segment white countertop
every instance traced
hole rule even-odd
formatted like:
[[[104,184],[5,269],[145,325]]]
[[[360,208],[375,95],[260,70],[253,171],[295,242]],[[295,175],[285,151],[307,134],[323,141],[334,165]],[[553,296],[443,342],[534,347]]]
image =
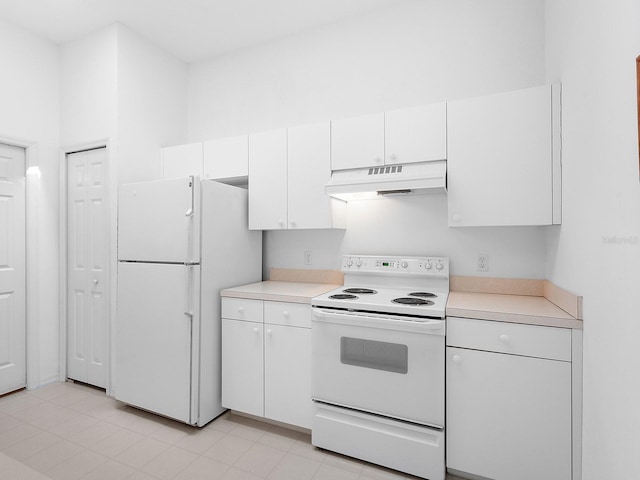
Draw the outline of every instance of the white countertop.
[[[544,297],[538,296],[497,294],[451,291],[449,296],[445,315],[450,316],[490,320],[537,325],[582,329],[583,322],[575,318]]]
[[[500,294],[450,291],[445,314],[449,316],[557,327],[582,329],[583,321],[577,319],[553,303],[542,296]],[[278,281],[264,281],[221,290],[221,297],[228,297],[310,304],[312,298],[342,286],[337,284]]]
[[[263,281],[222,290],[220,294],[223,297],[245,298],[272,301],[277,301],[310,304],[312,298],[316,296],[337,288],[341,286],[340,284],[307,283],[301,282],[269,281]]]

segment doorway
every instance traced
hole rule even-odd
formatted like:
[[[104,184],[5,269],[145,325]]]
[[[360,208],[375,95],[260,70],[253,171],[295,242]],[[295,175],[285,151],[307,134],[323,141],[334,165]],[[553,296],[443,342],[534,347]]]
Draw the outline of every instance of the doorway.
[[[24,148],[4,144],[0,144],[0,395],[22,388],[26,386],[26,266],[25,249],[26,245],[25,186],[25,174],[26,152]]]
[[[106,147],[101,147],[66,154],[67,186],[66,204],[67,228],[67,343],[67,377],[102,388],[106,388],[108,375],[110,290],[109,253],[110,229],[109,218],[107,152]]]

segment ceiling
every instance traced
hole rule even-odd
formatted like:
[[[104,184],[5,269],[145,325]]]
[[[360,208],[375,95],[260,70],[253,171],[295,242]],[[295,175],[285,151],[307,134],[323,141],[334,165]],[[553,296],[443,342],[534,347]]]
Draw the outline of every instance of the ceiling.
[[[114,23],[119,22],[151,40],[159,46],[187,62],[196,61],[289,35],[377,9],[406,2],[406,0],[0,0],[0,17],[10,22],[33,32],[57,44],[62,44]]]

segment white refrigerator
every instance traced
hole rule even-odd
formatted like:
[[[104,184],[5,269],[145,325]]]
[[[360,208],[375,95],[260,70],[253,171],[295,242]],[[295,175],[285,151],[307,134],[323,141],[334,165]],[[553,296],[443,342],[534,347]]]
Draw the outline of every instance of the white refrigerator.
[[[226,410],[221,405],[221,342],[220,289],[260,281],[262,276],[262,232],[248,230],[248,213],[247,190],[195,177],[174,179],[126,184],[119,186],[118,211],[118,275],[115,359],[115,398],[123,402],[188,424],[203,426]]]

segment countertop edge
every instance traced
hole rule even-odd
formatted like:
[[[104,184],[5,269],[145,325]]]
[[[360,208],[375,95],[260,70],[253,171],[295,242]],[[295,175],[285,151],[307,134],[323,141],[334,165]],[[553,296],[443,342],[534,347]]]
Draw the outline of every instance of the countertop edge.
[[[311,304],[312,297],[281,294],[257,293],[228,291],[222,290],[220,293],[221,297],[234,298],[239,298],[260,300],[267,301],[278,301],[292,303]]]
[[[575,318],[571,319],[552,317],[528,315],[513,313],[492,312],[488,311],[456,308],[447,307],[446,312],[446,317],[456,317],[469,318],[481,320],[500,321],[510,323],[516,323],[533,325],[575,329],[583,329],[583,322]]]

